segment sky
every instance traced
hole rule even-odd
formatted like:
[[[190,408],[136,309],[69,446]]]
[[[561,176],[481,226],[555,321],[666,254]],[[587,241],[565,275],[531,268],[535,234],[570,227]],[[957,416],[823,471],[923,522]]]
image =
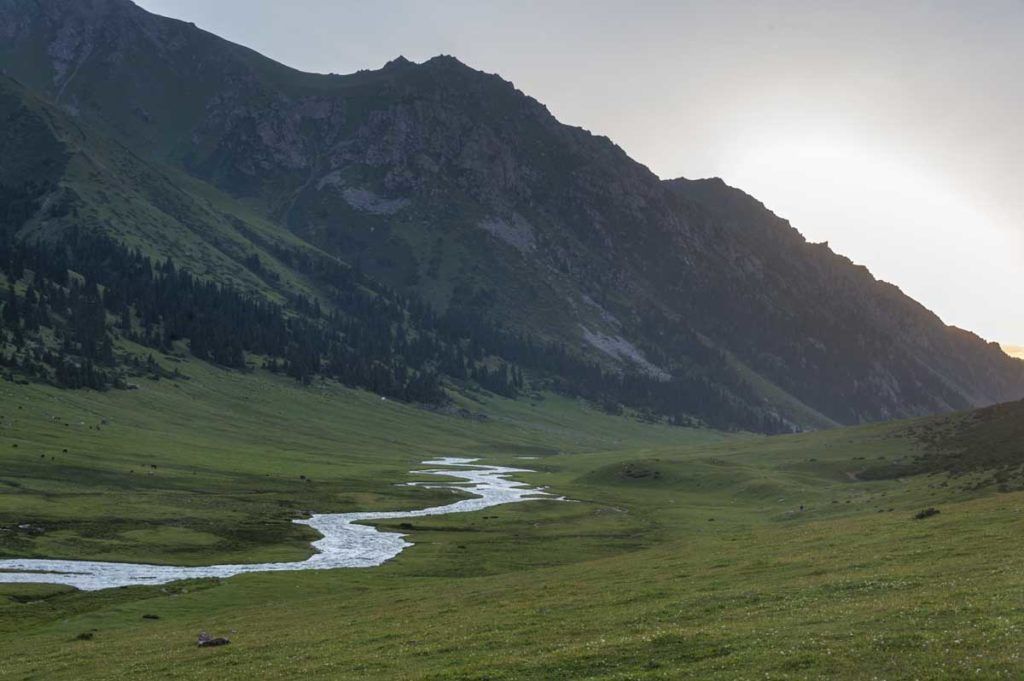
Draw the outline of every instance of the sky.
[[[417,61],[447,53],[482,71],[497,73],[548,106],[558,119],[607,136],[661,177],[719,177],[753,195],[815,242],[824,242],[931,308],[945,321],[1006,344],[1024,344],[1024,0],[921,1],[915,0],[662,1],[650,0],[446,0],[442,2],[399,0],[138,0],[149,11],[185,20],[303,71],[342,73],[379,67],[398,55]]]

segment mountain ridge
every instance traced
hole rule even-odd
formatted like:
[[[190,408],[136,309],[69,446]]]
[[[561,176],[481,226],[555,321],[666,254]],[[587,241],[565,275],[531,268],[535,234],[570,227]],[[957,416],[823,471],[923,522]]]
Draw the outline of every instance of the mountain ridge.
[[[417,64],[400,57],[381,69],[345,75],[305,74],[176,20],[162,19],[122,0],[70,3],[59,0],[2,0],[0,67],[79,119],[101,127],[143,157],[191,176],[268,224],[286,228],[299,242],[347,262],[395,289],[422,297],[440,311],[484,318],[540,339],[568,344],[581,355],[620,371],[664,375],[738,376],[755,390],[757,408],[777,412],[796,424],[849,423],[981,406],[1024,396],[1024,364],[1007,358],[996,346],[947,326],[927,309],[824,245],[807,243],[798,231],[756,199],[717,180],[661,179],[606,138],[558,122],[545,107],[497,75],[481,73],[446,55]]]

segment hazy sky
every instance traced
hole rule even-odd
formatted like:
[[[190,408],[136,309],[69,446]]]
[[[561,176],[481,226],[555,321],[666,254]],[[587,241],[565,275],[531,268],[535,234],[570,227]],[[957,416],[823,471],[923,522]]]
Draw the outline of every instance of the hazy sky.
[[[822,241],[900,287],[951,323],[970,329],[993,341],[1024,343],[1024,0],[790,2],[711,0],[704,2],[529,0],[445,0],[441,2],[331,0],[139,0],[150,11],[187,20],[302,70],[342,73],[378,67],[399,54],[418,62],[440,53],[452,54],[477,69],[498,73],[547,105],[559,119],[608,136],[663,178],[719,176],[757,197],[813,241]]]

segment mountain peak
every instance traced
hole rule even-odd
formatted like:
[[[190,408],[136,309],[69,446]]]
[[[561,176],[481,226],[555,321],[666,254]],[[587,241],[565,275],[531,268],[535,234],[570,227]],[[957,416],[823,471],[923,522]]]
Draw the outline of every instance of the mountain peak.
[[[413,63],[402,55],[399,55],[385,64],[382,68],[382,70],[389,70],[406,67],[412,65]]]
[[[474,72],[479,72],[471,67],[470,67],[455,57],[447,54],[441,54],[430,58],[420,63],[410,60],[403,55],[400,55],[389,61],[382,67],[381,71],[390,71],[412,67],[419,67],[434,70],[454,69],[456,68]]]
[[[449,68],[456,67],[465,68],[471,70],[477,70],[471,68],[454,56],[446,54],[439,54],[429,59],[423,63],[425,66]]]

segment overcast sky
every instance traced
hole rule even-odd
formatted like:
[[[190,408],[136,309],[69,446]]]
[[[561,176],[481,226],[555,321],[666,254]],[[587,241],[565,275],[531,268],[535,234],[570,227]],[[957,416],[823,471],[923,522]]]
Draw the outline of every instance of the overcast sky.
[[[933,309],[946,321],[975,331],[990,340],[1024,344],[1024,0],[823,2],[819,0],[683,2],[576,0],[447,0],[440,2],[337,0],[139,0],[149,11],[180,18],[302,70],[341,73],[380,66],[400,54],[418,62],[440,53],[452,54],[475,68],[499,74],[547,105],[559,119],[609,137],[663,178],[717,176],[759,198],[813,241],[824,241]]]

